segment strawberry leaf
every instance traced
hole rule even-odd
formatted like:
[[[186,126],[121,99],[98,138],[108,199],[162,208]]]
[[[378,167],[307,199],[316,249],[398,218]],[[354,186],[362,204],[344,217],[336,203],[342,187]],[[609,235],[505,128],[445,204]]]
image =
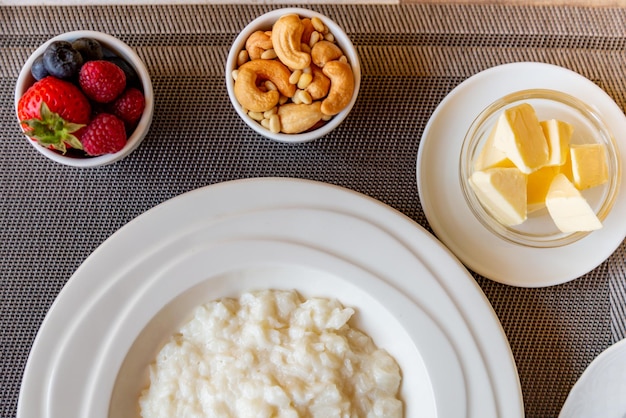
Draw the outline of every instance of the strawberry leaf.
[[[20,121],[30,128],[25,131],[26,135],[34,139],[43,146],[48,148],[52,148],[65,154],[68,146],[75,149],[83,149],[81,142],[74,134],[87,125],[71,123],[65,120],[58,114],[51,111],[45,102],[41,102],[40,115],[41,119],[36,118]]]

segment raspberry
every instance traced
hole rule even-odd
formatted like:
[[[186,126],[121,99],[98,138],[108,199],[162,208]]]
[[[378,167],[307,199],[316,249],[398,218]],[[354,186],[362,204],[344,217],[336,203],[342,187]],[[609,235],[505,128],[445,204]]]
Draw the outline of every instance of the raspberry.
[[[81,88],[86,95],[95,102],[104,103],[108,103],[116,99],[126,88],[126,77],[122,69],[118,66],[110,62],[102,60],[96,60],[85,63],[82,67],[79,74],[79,83]]]
[[[114,101],[111,107],[112,113],[124,121],[127,125],[127,127],[132,128],[142,116],[145,105],[145,99],[143,94],[140,90],[130,87],[123,94]]]
[[[111,153],[115,153],[119,151],[126,145],[127,141],[125,126],[123,121],[114,115],[107,113],[100,113],[89,123],[82,134],[80,139],[82,143],[84,151],[91,156],[96,156]]]

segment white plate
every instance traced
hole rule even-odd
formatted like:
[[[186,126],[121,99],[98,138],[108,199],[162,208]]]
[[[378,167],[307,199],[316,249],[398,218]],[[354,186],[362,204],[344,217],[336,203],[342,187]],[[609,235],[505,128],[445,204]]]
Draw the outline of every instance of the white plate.
[[[333,296],[358,311],[356,323],[397,359],[405,375],[401,392],[406,408],[406,416],[469,417],[523,417],[523,405],[517,373],[508,343],[492,308],[468,272],[439,242],[412,221],[382,203],[342,188],[309,181],[281,179],[254,179],[219,184],[182,195],[152,209],[116,232],[81,265],[57,298],[40,329],[26,367],[18,407],[18,417],[136,417],[138,392],[147,384],[146,368],[162,344],[199,303],[260,288],[294,288],[306,296]]]
[[[608,348],[592,361],[572,389],[560,413],[559,418],[581,418],[588,417],[621,418],[626,417],[626,338]]]
[[[426,126],[419,146],[417,162],[417,179],[420,200],[427,219],[438,238],[470,269],[492,280],[509,285],[525,287],[538,287],[560,284],[576,278],[592,270],[610,256],[626,237],[626,191],[626,169],[621,172],[621,189],[611,213],[605,220],[603,228],[572,244],[558,248],[529,248],[508,242],[492,234],[473,216],[464,199],[459,181],[459,156],[466,131],[482,109],[497,99],[509,93],[529,88],[547,88],[568,93],[586,102],[599,112],[616,137],[623,167],[626,167],[626,117],[614,101],[600,88],[591,81],[576,73],[558,66],[540,63],[514,63],[495,67],[474,75],[455,88],[438,106]]]

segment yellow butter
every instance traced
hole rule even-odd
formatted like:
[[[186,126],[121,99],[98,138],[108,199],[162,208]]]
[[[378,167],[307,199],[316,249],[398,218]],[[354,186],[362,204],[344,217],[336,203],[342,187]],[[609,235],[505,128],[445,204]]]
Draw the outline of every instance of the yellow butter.
[[[507,157],[505,153],[494,145],[495,139],[495,135],[497,126],[494,126],[492,129],[479,154],[474,161],[474,170],[478,171],[498,167],[514,167],[513,162],[509,159]]]
[[[564,174],[572,183],[573,181],[573,175],[572,170],[571,155],[570,150],[568,150],[565,163],[560,167],[560,172]]]
[[[496,126],[494,145],[504,153],[515,165],[522,172],[528,174],[546,165],[549,159],[549,151],[548,144],[534,109],[529,103],[524,103],[507,109],[499,116]]]
[[[606,158],[606,150],[604,144],[595,143],[591,144],[571,145],[570,150],[571,165],[573,184],[580,190],[582,190],[600,185],[608,181],[608,170]]]
[[[573,126],[566,122],[554,119],[542,121],[540,123],[549,148],[549,158],[546,165],[551,166],[559,166],[565,164],[568,156],[570,140],[573,133]]]
[[[532,213],[545,207],[545,199],[551,184],[554,178],[560,171],[559,167],[555,166],[546,166],[528,175],[527,180],[527,212]]]
[[[567,178],[564,174],[558,173],[554,178],[551,184],[546,197],[546,206],[551,217],[560,231],[566,233],[582,231],[591,231],[599,229],[603,226],[588,203],[577,188]]]
[[[491,213],[493,217],[503,224],[509,226],[518,225],[525,221],[527,217],[526,200],[526,176],[518,168],[504,168],[498,167],[474,172],[470,178],[469,183],[481,203],[486,210]]]

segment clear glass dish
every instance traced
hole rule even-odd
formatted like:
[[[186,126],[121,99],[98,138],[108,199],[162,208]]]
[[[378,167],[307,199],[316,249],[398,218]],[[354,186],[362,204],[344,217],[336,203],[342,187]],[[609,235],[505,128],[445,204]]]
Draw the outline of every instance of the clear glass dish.
[[[545,208],[528,214],[528,219],[520,225],[506,226],[495,219],[482,205],[467,181],[474,172],[474,161],[480,152],[499,116],[506,109],[524,103],[529,103],[535,110],[539,120],[556,119],[570,123],[574,128],[571,144],[600,143],[606,145],[609,180],[605,184],[581,191],[583,195],[593,209],[600,221],[604,220],[613,206],[620,187],[621,170],[619,152],[613,136],[600,116],[593,107],[570,95],[557,91],[545,89],[532,89],[515,92],[500,98],[481,111],[469,128],[464,139],[459,160],[460,167],[459,178],[463,195],[471,211],[484,227],[500,238],[519,245],[545,248],[558,247],[574,243],[591,232],[562,233],[556,226]]]

